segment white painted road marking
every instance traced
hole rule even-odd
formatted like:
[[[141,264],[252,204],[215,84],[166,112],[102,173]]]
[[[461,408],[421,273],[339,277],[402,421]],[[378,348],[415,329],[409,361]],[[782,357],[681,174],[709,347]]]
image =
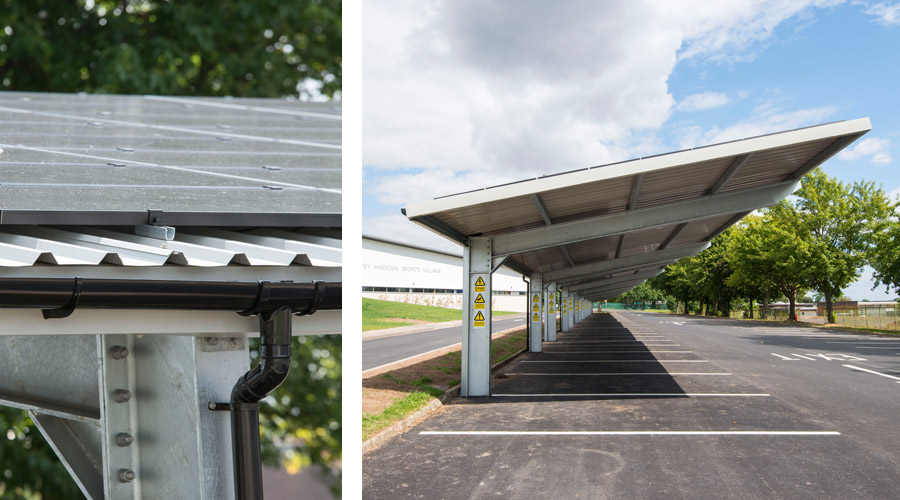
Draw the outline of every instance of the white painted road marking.
[[[799,360],[781,355],[775,353],[771,353],[771,354],[780,358],[782,358],[782,360],[793,361],[799,361]]]
[[[699,372],[686,372],[682,373],[674,372],[655,372],[633,373],[612,373],[608,372],[600,373],[537,373],[515,372],[509,372],[504,375],[513,376],[676,376],[731,376],[731,373]]]
[[[594,351],[559,351],[544,349],[543,353],[546,354],[550,353],[555,354],[573,354],[596,353],[649,353],[647,354],[656,353],[691,353],[694,351],[670,350],[656,350],[652,351],[648,350],[616,350]]]
[[[523,360],[522,363],[647,363],[651,362],[658,363],[705,363],[709,360],[659,360],[653,359],[655,360],[563,360],[559,361],[549,360]]]
[[[900,377],[885,374],[871,370],[851,365],[846,364],[841,366],[847,367],[852,369],[866,372],[884,377],[889,378],[900,381]]]
[[[763,393],[571,393],[567,394],[559,393],[548,393],[546,394],[492,394],[491,397],[769,397],[771,394]]]
[[[488,436],[555,436],[578,435],[627,436],[634,435],[657,436],[840,436],[840,432],[832,431],[421,431],[419,435],[465,435]]]

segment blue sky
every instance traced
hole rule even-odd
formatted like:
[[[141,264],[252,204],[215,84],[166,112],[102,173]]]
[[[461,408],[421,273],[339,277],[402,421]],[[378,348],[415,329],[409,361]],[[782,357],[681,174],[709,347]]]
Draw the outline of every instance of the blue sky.
[[[409,202],[534,176],[831,121],[869,117],[874,129],[823,168],[841,181],[873,180],[898,197],[900,192],[900,1],[872,2],[830,0],[570,2],[556,3],[551,11],[546,2],[372,0],[363,5],[363,232],[444,248],[452,245],[406,221],[398,210]],[[886,299],[865,277],[846,292],[854,299]]]

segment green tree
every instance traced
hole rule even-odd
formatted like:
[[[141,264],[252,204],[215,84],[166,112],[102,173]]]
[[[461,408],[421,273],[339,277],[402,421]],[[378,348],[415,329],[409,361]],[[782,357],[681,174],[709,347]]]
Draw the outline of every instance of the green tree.
[[[851,186],[830,177],[819,168],[803,177],[801,189],[796,192],[796,205],[791,207],[789,213],[795,220],[799,235],[809,246],[808,264],[812,271],[809,284],[824,295],[828,323],[835,323],[832,302],[848,286],[859,278],[867,257],[876,243],[876,236],[884,229],[892,210],[892,206],[883,190],[876,188],[873,182],[857,181]]]
[[[27,1],[0,0],[0,90],[180,95],[277,97],[284,96],[309,96],[309,91],[297,89],[300,82],[316,82],[325,96],[333,96],[341,89],[341,0],[256,0],[252,2],[225,1],[212,4],[195,0],[166,1],[162,0],[37,0]]]
[[[44,500],[69,500],[83,497],[75,482],[71,479],[62,463],[58,460],[29,417],[27,411],[0,406],[0,462],[0,500],[7,500],[27,498],[40,498]]]
[[[900,294],[900,242],[900,224],[895,213],[894,217],[886,223],[886,227],[875,235],[874,239],[875,243],[870,252],[870,264],[874,270],[873,274],[876,286],[885,285],[889,290],[893,289],[895,293]]]
[[[761,302],[760,317],[765,319],[768,314],[768,305],[771,298],[776,294],[773,271],[771,263],[768,259],[767,238],[767,222],[760,216],[750,215],[741,221],[737,227],[729,247],[729,259],[733,272],[727,279],[728,284],[732,287],[741,295],[749,299],[750,305],[750,317],[753,318],[753,304],[754,300]]]

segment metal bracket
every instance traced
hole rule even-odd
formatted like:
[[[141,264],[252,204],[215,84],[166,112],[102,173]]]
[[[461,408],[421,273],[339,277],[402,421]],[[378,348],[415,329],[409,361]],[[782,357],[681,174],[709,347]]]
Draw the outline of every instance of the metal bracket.
[[[82,277],[74,277],[75,283],[72,296],[66,305],[55,309],[43,309],[42,312],[44,319],[55,319],[67,317],[72,314],[77,306],[79,300],[83,282]]]
[[[134,230],[137,235],[143,236],[166,241],[173,241],[175,234],[175,229],[174,227],[158,225],[137,225]]]
[[[147,225],[159,226],[163,225],[163,216],[164,214],[163,210],[147,209]]]
[[[324,294],[320,292],[320,284],[324,282],[320,280],[314,280],[315,286],[314,295],[314,299],[310,305],[304,310],[294,314],[301,315],[311,315],[315,313],[321,305],[324,298]]]
[[[208,404],[208,409],[212,411],[230,412],[231,408],[231,404],[228,402],[213,402],[211,400]]]

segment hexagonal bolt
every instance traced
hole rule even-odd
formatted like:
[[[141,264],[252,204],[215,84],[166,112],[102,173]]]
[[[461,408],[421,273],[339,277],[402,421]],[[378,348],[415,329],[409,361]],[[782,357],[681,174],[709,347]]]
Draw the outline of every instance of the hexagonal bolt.
[[[133,481],[136,477],[136,473],[132,470],[123,468],[118,470],[118,477],[119,481],[123,483],[127,483]]]
[[[113,393],[113,399],[117,402],[121,403],[125,403],[130,400],[132,395],[130,391],[125,389],[116,389]]]
[[[131,434],[122,432],[124,433],[118,433],[116,437],[116,442],[118,446],[122,447],[126,447],[132,444],[134,440],[133,436]]]
[[[116,345],[111,347],[111,354],[113,358],[118,360],[125,359],[129,354],[128,348],[123,346]]]

